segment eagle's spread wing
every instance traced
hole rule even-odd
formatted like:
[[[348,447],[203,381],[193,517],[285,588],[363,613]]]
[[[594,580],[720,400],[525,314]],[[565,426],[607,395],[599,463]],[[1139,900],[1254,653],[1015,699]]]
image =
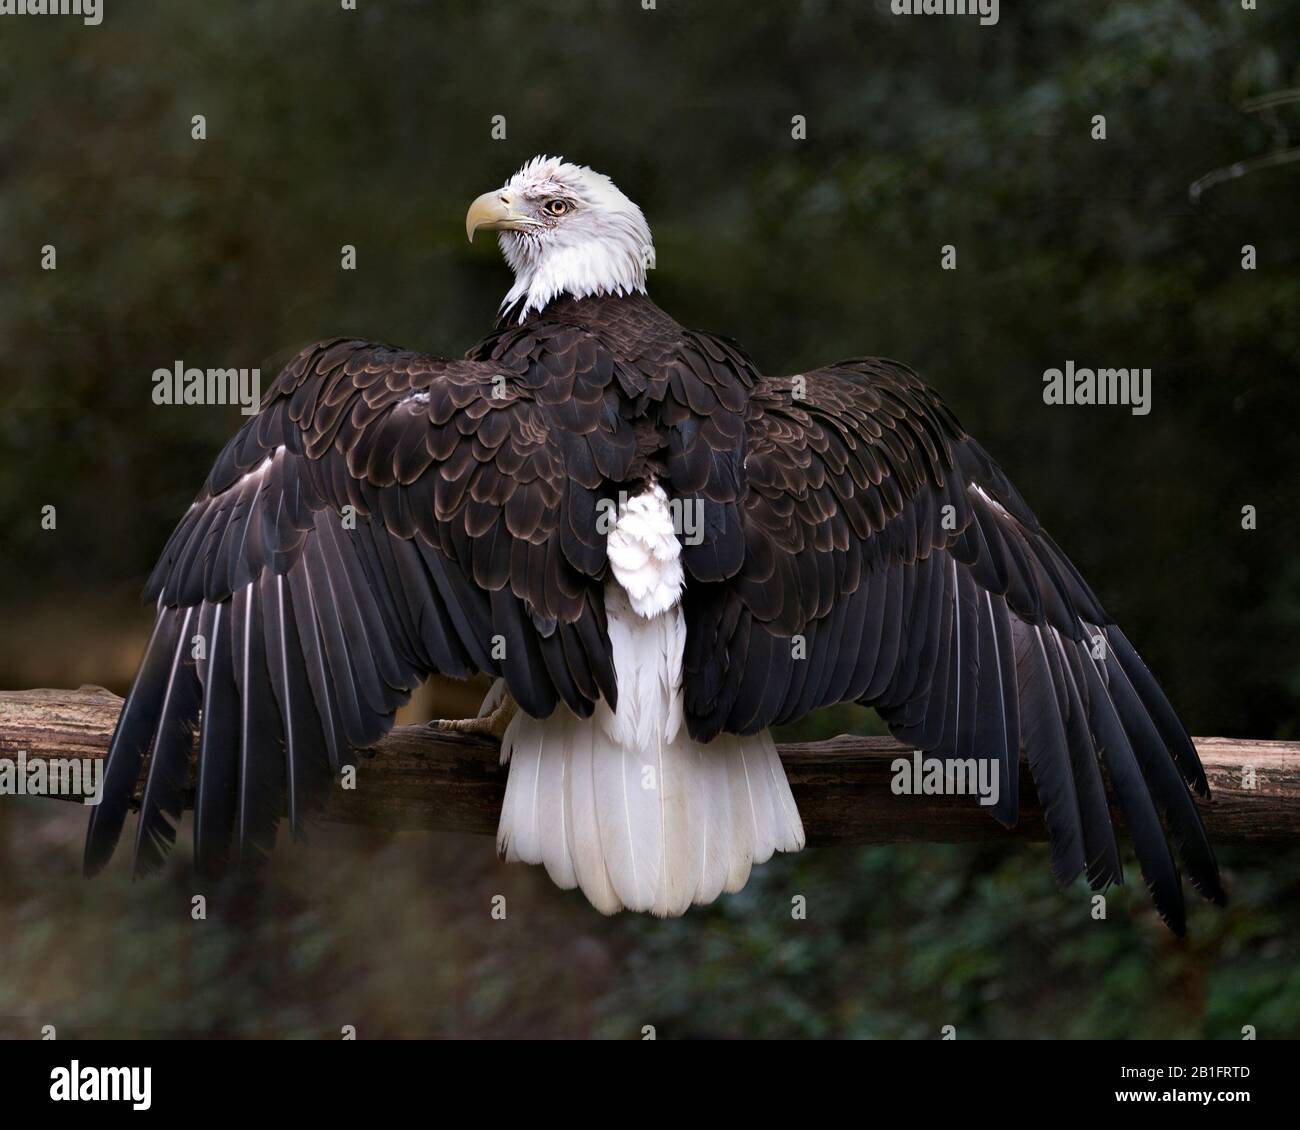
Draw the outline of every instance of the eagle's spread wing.
[[[1159,819],[1162,813],[1195,887],[1212,899],[1222,900],[1214,859],[1187,786],[1205,795],[1206,779],[1191,741],[1144,664],[996,465],[919,379],[903,366],[875,359],[851,361],[801,376],[761,381],[750,397],[744,475],[747,489],[739,508],[743,563],[727,581],[688,580],[685,592],[689,629],[685,658],[685,706],[692,733],[705,739],[723,731],[750,733],[829,704],[855,700],[877,707],[899,740],[943,759],[997,758],[1001,776],[997,817],[1009,824],[1016,820],[1019,753],[1024,748],[1046,814],[1055,874],[1064,882],[1085,871],[1095,888],[1121,879],[1121,866],[1101,771],[1104,764],[1158,908],[1181,931],[1184,911],[1178,874]]]
[[[196,796],[196,857],[205,871],[220,872],[233,852],[255,857],[269,848],[286,799],[295,832],[338,768],[389,728],[395,711],[429,672],[463,676],[477,670],[503,676],[515,700],[534,715],[547,715],[560,701],[585,718],[600,695],[614,702],[616,689],[598,577],[605,570],[605,539],[597,534],[597,486],[627,478],[637,441],[618,411],[611,357],[588,335],[571,326],[532,327],[526,341],[504,334],[484,360],[445,361],[360,341],[330,340],[303,351],[276,379],[258,415],[227,444],[201,493],[173,534],[147,587],[159,614],[140,675],[128,698],[109,755],[103,802],[93,813],[86,851],[87,868],[94,871],[113,852],[146,750],[154,748],[143,796],[136,849],[138,871],[160,864],[182,810],[193,729],[202,714]]]

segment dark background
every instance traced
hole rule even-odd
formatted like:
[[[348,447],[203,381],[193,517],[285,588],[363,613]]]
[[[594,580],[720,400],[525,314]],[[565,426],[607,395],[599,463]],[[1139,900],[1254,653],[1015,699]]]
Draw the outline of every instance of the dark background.
[[[537,152],[558,153],[606,172],[644,209],[657,239],[651,295],[682,323],[738,337],[765,371],[791,372],[863,352],[896,357],[921,371],[998,460],[1148,660],[1193,733],[1260,738],[1300,737],[1300,573],[1296,438],[1300,325],[1300,164],[1255,168],[1189,199],[1189,186],[1206,172],[1300,146],[1300,104],[1250,113],[1247,100],[1300,85],[1300,4],[1219,2],[1003,3],[1000,21],[890,16],[887,3],[640,0],[404,2],[157,3],[105,0],[102,27],[69,18],[0,16],[0,687],[128,685],[150,618],[135,599],[154,558],[240,416],[236,408],[155,407],[150,376],[158,366],[262,367],[263,386],[302,343],[341,332],[457,355],[487,330],[509,278],[490,241],[464,243],[464,208]],[[677,922],[601,917],[533,869],[498,865],[488,839],[327,831],[308,851],[286,844],[260,888],[217,892],[207,923],[192,923],[186,850],[163,880],[129,884],[122,859],[102,881],[77,878],[83,811],[6,799],[0,809],[0,1031],[335,1036],[343,1023],[373,1035],[638,1035],[867,1036],[1075,1036],[1300,1036],[1300,851],[1222,851],[1232,908],[1196,910],[1186,944],[1161,929],[1139,884],[1110,893],[1108,921],[1091,922],[1086,890],[1053,886],[1043,848],[1005,845],[821,849],[759,868],[746,891]],[[1042,372],[1075,364],[1153,369],[1153,412],[1043,405]],[[875,719],[846,710],[808,720],[798,737],[875,727]],[[421,707],[448,714],[470,696],[435,693]],[[489,921],[488,899],[507,894],[509,920]],[[790,921],[792,895],[808,896],[808,921]],[[358,270],[340,270],[341,245],[357,246]],[[942,245],[956,245],[958,270],[939,270]],[[207,116],[207,141],[191,140],[191,115]],[[58,270],[40,270],[42,245],[57,247]],[[58,507],[57,531],[39,528],[43,505]],[[1257,247],[1258,269],[1241,270],[1243,244]],[[1107,140],[1092,140],[1092,115],[1106,115]],[[494,114],[506,115],[507,140],[491,139]],[[807,117],[807,140],[791,139],[794,114]],[[1244,505],[1257,507],[1258,529],[1242,530]]]

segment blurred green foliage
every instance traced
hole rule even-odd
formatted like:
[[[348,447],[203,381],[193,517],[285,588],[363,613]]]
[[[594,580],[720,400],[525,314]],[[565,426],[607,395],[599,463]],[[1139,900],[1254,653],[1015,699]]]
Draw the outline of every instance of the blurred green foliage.
[[[462,240],[464,206],[536,152],[559,152],[609,173],[648,212],[659,252],[651,293],[682,322],[737,336],[768,372],[793,372],[848,355],[884,353],[919,369],[998,459],[1158,673],[1193,733],[1296,738],[1300,699],[1297,343],[1300,339],[1299,164],[1258,171],[1188,200],[1188,185],[1208,171],[1300,142],[1300,108],[1244,114],[1244,99],[1300,84],[1293,11],[1184,0],[1004,7],[994,29],[964,19],[891,18],[886,2],[682,0],[530,0],[426,3],[362,0],[354,13],[329,0],[188,4],[107,0],[104,25],[15,17],[0,26],[0,611],[12,626],[29,610],[135,587],[240,419],[236,410],[154,407],[150,374],[161,365],[262,366],[264,381],[303,342],[341,332],[458,354],[487,329],[508,279],[497,255]],[[422,836],[283,854],[260,892],[222,900],[207,927],[191,924],[183,860],[166,884],[80,884],[71,874],[79,812],[50,817],[29,805],[4,823],[10,879],[0,889],[0,1026],[18,1032],[45,1022],[105,1030],[327,1035],[352,1022],[365,1034],[637,1034],[645,1022],[672,1036],[929,1036],[949,1022],[964,1036],[1185,1036],[1300,1035],[1300,853],[1225,853],[1234,907],[1194,914],[1186,946],[1163,934],[1139,889],[1112,894],[1107,924],[1090,923],[1083,890],[1056,891],[1040,849],[982,846],[824,850],[765,866],[743,894],[678,922],[600,918],[533,870],[499,868],[486,841]],[[1154,369],[1154,411],[1047,409],[1040,374],[1066,362]],[[866,724],[843,712],[804,723],[800,737]],[[511,925],[488,921],[486,898],[511,891]],[[358,271],[339,270],[341,245],[358,247]],[[958,271],[938,269],[943,244],[958,248]],[[808,898],[808,921],[789,919],[793,894]],[[58,506],[57,532],[39,528],[44,504]],[[191,141],[191,115],[206,115],[208,140]],[[57,247],[58,271],[40,270],[42,245]],[[1240,270],[1245,243],[1258,247],[1258,270]],[[791,116],[807,117],[807,141],[791,139]],[[1107,140],[1091,139],[1092,115],[1107,116]],[[507,140],[490,139],[494,114],[507,116]],[[1258,530],[1241,529],[1246,504],[1258,508]],[[56,661],[40,681],[66,681]]]
[[[131,883],[126,852],[90,883],[77,874],[84,813],[72,806],[36,800],[7,808],[7,866],[0,889],[0,1036],[34,1038],[47,1023],[61,1035],[337,1038],[350,1023],[361,1037],[589,1037],[639,1039],[646,1024],[661,1038],[937,1038],[946,1024],[961,1038],[1239,1038],[1249,1024],[1262,1040],[1300,1037],[1300,978],[1295,951],[1300,850],[1222,853],[1232,904],[1225,913],[1200,903],[1190,916],[1188,941],[1178,942],[1159,923],[1140,884],[1108,893],[1107,920],[1093,921],[1086,887],[1056,888],[1042,846],[973,845],[811,849],[757,868],[745,890],[677,920],[597,915],[577,892],[557,891],[540,868],[499,864],[486,838],[412,833],[384,839],[341,828],[323,828],[307,848],[284,843],[258,887],[205,889],[189,871],[189,822],[166,878]],[[205,920],[191,917],[196,893],[208,896]],[[506,919],[491,917],[496,896],[505,897]],[[795,896],[805,899],[806,919],[792,917]]]

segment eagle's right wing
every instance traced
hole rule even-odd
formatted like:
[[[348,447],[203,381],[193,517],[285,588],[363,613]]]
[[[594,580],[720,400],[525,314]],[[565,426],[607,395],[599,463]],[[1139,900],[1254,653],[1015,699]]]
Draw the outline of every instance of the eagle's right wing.
[[[195,830],[196,862],[208,874],[223,871],[232,853],[256,858],[270,849],[285,804],[295,833],[343,764],[389,729],[396,710],[430,672],[462,677],[478,670],[503,677],[516,701],[533,715],[547,716],[559,702],[585,717],[602,694],[613,704],[616,690],[600,586],[606,550],[595,519],[598,487],[627,477],[636,441],[617,411],[611,358],[575,327],[533,325],[527,334],[504,335],[491,361],[442,360],[360,341],[332,340],[304,350],[279,375],[257,415],[229,443],[166,547],[145,593],[159,608],[153,636],[110,745],[102,803],[92,813],[85,853],[87,871],[102,867],[118,840],[146,753],[152,749],[136,841],[136,871],[160,865],[182,811],[194,729],[199,728]]]
[[[1196,888],[1214,900],[1222,900],[1216,865],[1189,788],[1209,794],[1196,750],[1146,666],[997,466],[913,372],[892,362],[865,358],[796,377],[760,381],[750,399],[739,532],[744,552],[738,572],[723,581],[687,581],[684,598],[689,626],[684,665],[687,721],[697,738],[724,731],[750,733],[837,702],[860,701],[877,708],[899,740],[945,761],[981,758],[997,762],[1001,797],[993,812],[1007,825],[1016,822],[1020,753],[1024,751],[1047,818],[1054,872],[1064,882],[1085,871],[1096,889],[1121,880],[1121,866],[1102,774],[1105,766],[1159,910],[1180,931],[1184,912],[1178,873],[1161,826],[1162,813]]]

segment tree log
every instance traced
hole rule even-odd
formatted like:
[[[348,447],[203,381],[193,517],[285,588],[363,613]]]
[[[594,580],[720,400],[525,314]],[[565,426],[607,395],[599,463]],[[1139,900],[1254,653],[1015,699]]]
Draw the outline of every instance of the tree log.
[[[842,736],[812,743],[779,745],[779,751],[811,843],[958,842],[997,839],[1045,839],[1042,813],[1026,764],[1021,765],[1019,825],[1009,832],[967,795],[896,795],[891,788],[895,760],[912,752],[891,739]],[[363,755],[355,789],[334,789],[326,819],[393,830],[438,829],[487,834],[495,832],[506,776],[493,740],[402,725]],[[1213,799],[1198,802],[1211,838],[1217,844],[1293,843],[1300,834],[1300,743],[1199,737],[1195,741],[1210,782]],[[122,700],[103,688],[86,686],[76,691],[48,689],[0,693],[0,758],[14,762],[22,752],[29,761],[54,758],[103,759]]]

